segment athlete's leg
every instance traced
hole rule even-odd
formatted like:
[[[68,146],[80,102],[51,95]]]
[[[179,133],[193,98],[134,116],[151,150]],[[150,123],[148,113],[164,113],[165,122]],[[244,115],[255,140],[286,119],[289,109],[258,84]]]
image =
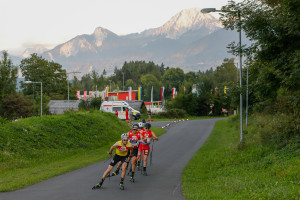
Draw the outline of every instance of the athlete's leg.
[[[129,163],[125,162],[122,164],[122,171],[120,185],[120,189],[123,190],[124,190],[124,186],[123,183],[124,185],[124,180],[126,173],[127,164]]]
[[[102,177],[102,179],[104,179],[105,181],[105,179],[110,172],[112,170],[114,166],[110,165],[109,165],[107,169],[104,173]]]
[[[113,168],[115,166],[109,165],[107,169],[104,173],[101,180],[97,185],[93,186],[92,190],[93,189],[97,189],[101,188],[102,185],[107,176]]]

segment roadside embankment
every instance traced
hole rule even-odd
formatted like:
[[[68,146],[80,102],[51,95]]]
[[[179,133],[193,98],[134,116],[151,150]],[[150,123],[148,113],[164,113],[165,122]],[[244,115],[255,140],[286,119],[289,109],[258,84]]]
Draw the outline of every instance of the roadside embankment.
[[[21,188],[60,174],[97,162],[104,159],[108,158],[107,152],[109,148],[115,141],[120,140],[120,135],[130,129],[127,123],[118,119],[115,115],[108,113],[100,113],[98,110],[93,112],[72,112],[61,115],[55,115],[22,119],[16,122],[7,122],[0,125],[0,191],[9,191]],[[153,129],[160,134],[165,130],[154,128]]]
[[[243,146],[239,145],[240,138],[238,121],[227,119],[217,122],[212,133],[205,143],[189,162],[182,175],[183,192],[185,199],[282,199],[299,199],[300,195],[300,149],[297,141],[291,143],[281,148],[277,148],[272,145],[262,145],[261,140],[261,136],[254,125],[250,125],[244,136],[245,142]]]

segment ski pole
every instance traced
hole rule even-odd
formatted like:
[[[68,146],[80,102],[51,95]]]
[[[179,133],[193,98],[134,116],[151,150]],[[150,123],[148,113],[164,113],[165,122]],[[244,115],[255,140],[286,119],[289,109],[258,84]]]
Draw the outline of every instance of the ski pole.
[[[104,163],[105,163],[112,158],[112,155],[110,155],[110,157],[105,160]]]
[[[152,155],[154,148],[154,141],[153,139],[152,144],[150,155],[150,166],[152,166]]]

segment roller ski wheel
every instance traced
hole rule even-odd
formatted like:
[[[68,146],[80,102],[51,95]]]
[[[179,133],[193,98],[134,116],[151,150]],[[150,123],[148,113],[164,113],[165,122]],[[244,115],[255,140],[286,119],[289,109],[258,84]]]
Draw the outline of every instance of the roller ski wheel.
[[[120,184],[120,189],[123,190],[125,189],[123,184]]]
[[[147,172],[145,171],[143,171],[143,176],[147,176]]]
[[[100,184],[98,184],[94,186],[93,185],[92,190],[99,189],[100,189],[102,185]]]

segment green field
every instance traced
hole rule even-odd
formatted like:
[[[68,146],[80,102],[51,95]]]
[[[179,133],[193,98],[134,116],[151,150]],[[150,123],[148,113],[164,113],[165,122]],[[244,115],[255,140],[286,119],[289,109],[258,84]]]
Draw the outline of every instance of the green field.
[[[239,127],[238,123],[226,118],[226,120],[218,121],[212,133],[208,139],[198,152],[194,156],[188,164],[185,169],[182,176],[183,189],[184,197],[189,200],[201,199],[300,199],[300,155],[299,146],[295,144],[291,144],[281,149],[276,149],[260,145],[260,138],[254,129],[249,128],[248,134],[245,134],[245,145],[241,148],[239,144]]]
[[[127,123],[118,119],[115,115],[108,113],[101,113],[97,111],[93,112],[80,112],[49,116],[27,118],[14,122],[8,122],[0,126],[0,192],[15,190],[63,173],[100,161],[109,157],[107,152],[112,144],[120,139],[120,135],[130,129]],[[152,127],[156,134],[160,135],[165,132],[163,129]]]

